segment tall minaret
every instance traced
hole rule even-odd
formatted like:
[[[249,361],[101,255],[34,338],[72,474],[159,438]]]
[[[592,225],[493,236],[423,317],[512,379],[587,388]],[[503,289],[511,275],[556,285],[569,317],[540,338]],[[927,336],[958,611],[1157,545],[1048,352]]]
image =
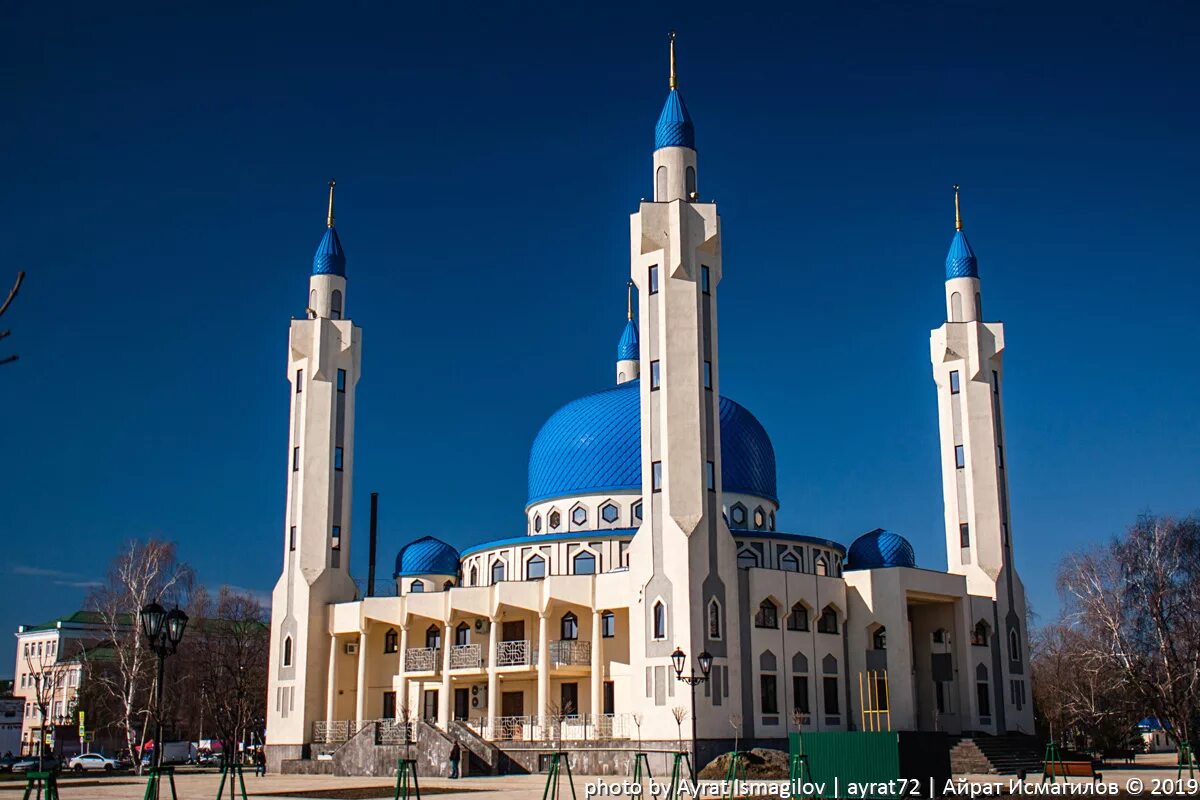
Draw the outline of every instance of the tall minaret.
[[[654,201],[643,201],[631,218],[631,279],[639,290],[642,488],[647,514],[631,545],[630,570],[639,594],[630,614],[631,659],[637,706],[646,708],[644,732],[648,737],[674,738],[677,729],[670,708],[688,705],[686,686],[676,681],[669,656],[678,647],[688,654],[688,671],[697,668],[697,657],[706,650],[714,657],[714,679],[697,692],[697,736],[703,740],[729,736],[729,715],[741,712],[739,613],[735,544],[721,515],[717,348],[717,290],[722,274],[720,222],[715,204],[696,200],[696,150],[693,124],[678,91],[672,33],[670,90],[656,127],[653,160],[655,188]],[[715,602],[720,623],[716,636],[709,639],[704,610]]]
[[[1024,590],[1013,563],[1001,396],[1003,374],[1004,324],[982,321],[982,304],[977,259],[963,231],[958,185],[955,190],[955,231],[946,260],[946,322],[931,333],[931,359],[937,388],[948,566],[949,572],[966,576],[968,593],[994,600],[990,622],[998,670],[1005,680],[992,682],[998,697],[995,714],[999,730],[1020,728],[1032,733],[1032,698],[1025,686],[1025,702],[1015,703],[1013,681],[1024,681],[1029,669]]]
[[[639,365],[639,335],[638,328],[633,316],[633,298],[634,284],[632,280],[627,283],[627,321],[617,345],[617,358],[616,369],[618,385],[629,381],[638,379],[640,374]]]
[[[287,371],[290,409],[287,496],[282,546],[283,570],[272,595],[272,616],[267,733],[272,758],[297,757],[311,730],[312,721],[326,718],[326,669],[331,657],[327,605],[354,599],[357,591],[349,575],[353,454],[354,397],[360,369],[361,329],[345,318],[345,257],[334,224],[334,181],[330,181],[327,229],[316,250],[309,285],[307,318],[291,321]]]

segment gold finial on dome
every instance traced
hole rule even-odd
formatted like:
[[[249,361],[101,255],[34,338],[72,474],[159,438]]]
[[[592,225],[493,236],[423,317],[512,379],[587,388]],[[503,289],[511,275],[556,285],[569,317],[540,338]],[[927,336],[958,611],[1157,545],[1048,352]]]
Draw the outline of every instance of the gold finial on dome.
[[[633,320],[633,292],[634,284],[632,280],[627,281],[627,320]]]
[[[676,35],[674,31],[669,32],[670,73],[669,82],[669,88],[674,91],[677,87],[675,50],[675,43]]]
[[[329,182],[329,195],[327,221],[327,228],[332,228],[334,225],[334,191],[336,184],[336,180],[332,178]]]
[[[963,229],[960,209],[959,194],[959,184],[953,184],[955,204],[955,226],[957,231],[961,231]]]

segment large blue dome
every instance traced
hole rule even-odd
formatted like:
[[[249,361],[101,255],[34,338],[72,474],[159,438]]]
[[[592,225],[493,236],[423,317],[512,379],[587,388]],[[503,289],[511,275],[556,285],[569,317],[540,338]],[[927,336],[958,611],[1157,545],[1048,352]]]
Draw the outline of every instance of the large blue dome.
[[[397,555],[394,577],[425,575],[457,575],[459,568],[459,553],[450,545],[433,537],[425,536],[404,546]]]
[[[846,568],[852,570],[891,567],[916,567],[915,554],[910,543],[901,535],[882,529],[875,529],[857,538],[851,545],[848,552]]]
[[[542,427],[531,447],[528,472],[528,504],[558,497],[617,491],[641,491],[640,382],[636,380],[571,401],[555,412]],[[765,430],[749,410],[722,396],[719,407],[723,490],[729,492],[742,493],[777,501],[775,451]]]

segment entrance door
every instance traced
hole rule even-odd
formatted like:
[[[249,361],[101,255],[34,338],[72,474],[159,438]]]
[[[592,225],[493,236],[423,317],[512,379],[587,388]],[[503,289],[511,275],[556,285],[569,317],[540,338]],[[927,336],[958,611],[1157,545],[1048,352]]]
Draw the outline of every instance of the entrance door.
[[[470,694],[469,689],[463,688],[456,688],[454,691],[454,720],[464,721],[469,718],[470,702]]]
[[[423,697],[422,715],[424,720],[433,723],[437,721],[438,711],[438,690],[424,690]]]
[[[502,623],[502,634],[501,639],[504,641],[519,641],[525,639],[525,628],[523,619],[518,621],[506,621]]]
[[[603,683],[603,714],[615,714],[615,685],[613,681],[607,681]]]
[[[383,700],[382,719],[394,719],[396,715],[396,691],[385,691],[383,694]]]

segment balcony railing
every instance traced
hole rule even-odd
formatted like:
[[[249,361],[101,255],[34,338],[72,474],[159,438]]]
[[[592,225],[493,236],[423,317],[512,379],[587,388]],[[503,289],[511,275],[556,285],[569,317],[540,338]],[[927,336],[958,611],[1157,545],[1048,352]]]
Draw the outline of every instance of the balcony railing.
[[[482,648],[480,644],[455,645],[450,652],[450,669],[473,668],[480,668],[484,666]]]
[[[491,719],[491,729],[487,717],[474,718],[467,723],[483,736],[491,740],[564,741],[581,741],[603,739],[630,739],[634,728],[631,714],[576,714],[542,719],[536,716],[504,716]]]
[[[440,648],[426,647],[424,648],[408,648],[405,655],[404,667],[406,672],[425,671],[437,671],[440,667]]]
[[[495,656],[495,663],[497,667],[510,666],[530,665],[534,663],[534,653],[530,640],[512,640],[497,642],[497,652]]]
[[[591,642],[584,640],[557,640],[549,643],[549,661],[555,665],[591,665]]]
[[[383,745],[407,744],[416,741],[416,726],[411,723],[392,719],[380,719],[378,720],[365,720],[360,724],[353,720],[319,720],[313,722],[312,742],[318,744],[339,744],[347,741],[366,728],[375,728],[375,743]]]

